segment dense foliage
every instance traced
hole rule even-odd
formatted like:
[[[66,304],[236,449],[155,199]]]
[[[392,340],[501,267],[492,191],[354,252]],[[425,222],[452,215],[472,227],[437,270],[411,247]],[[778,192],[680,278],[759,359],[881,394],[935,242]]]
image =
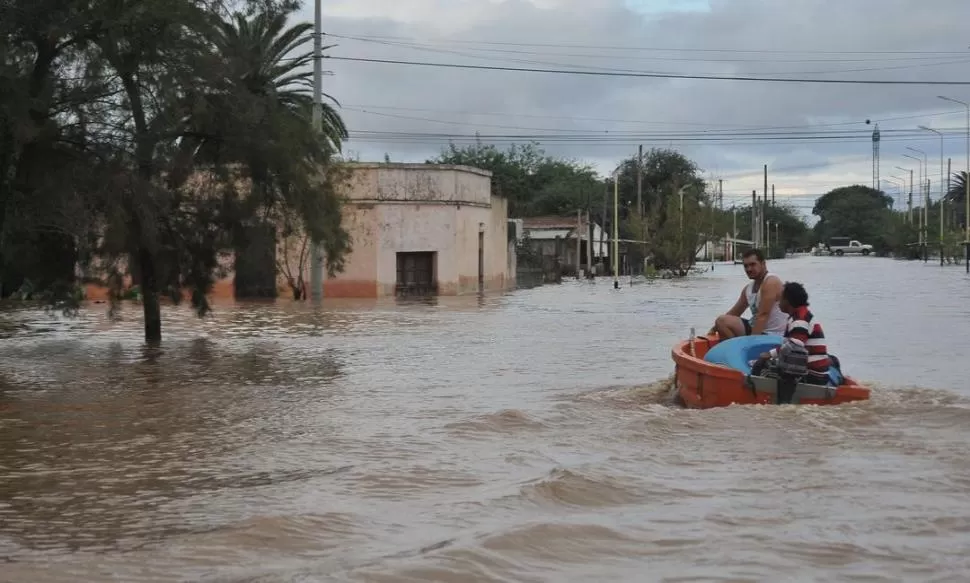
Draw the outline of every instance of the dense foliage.
[[[882,192],[863,185],[853,185],[834,189],[818,199],[812,212],[820,219],[813,230],[818,242],[826,243],[831,237],[848,237],[872,245],[878,254],[915,258],[928,254],[942,255],[949,260],[961,256],[962,227],[964,214],[964,172],[954,176],[954,184],[943,202],[931,200],[928,206],[920,203],[918,194],[914,194],[912,214],[908,207],[899,209],[893,208],[893,198]],[[927,250],[923,250],[920,244],[924,207],[926,212],[924,234]]]
[[[712,190],[703,178],[701,170],[696,163],[677,151],[668,149],[652,149],[645,152],[641,161],[635,156],[622,160],[616,168],[619,229],[620,239],[635,242],[624,246],[633,267],[646,264],[652,267],[686,273],[694,263],[698,248],[708,239],[721,237],[733,228],[731,211],[715,203]],[[613,176],[599,177],[589,165],[547,156],[537,145],[513,146],[504,152],[492,145],[476,144],[460,148],[453,145],[430,163],[473,165],[493,172],[493,191],[510,199],[510,216],[527,217],[548,215],[571,216],[578,210],[589,211],[592,219],[612,233],[614,191]],[[786,219],[786,241],[800,240],[807,228],[788,207],[778,207],[773,212]],[[738,231],[743,235],[750,231],[742,218]],[[637,202],[639,173],[640,207]]]
[[[27,286],[50,301],[69,302],[77,298],[78,285],[87,279],[110,284],[117,297],[129,272],[143,298],[146,340],[161,339],[160,296],[167,294],[178,302],[187,288],[200,315],[209,309],[205,298],[218,272],[220,254],[232,250],[251,228],[295,212],[303,229],[326,246],[329,271],[338,270],[350,243],[340,223],[339,201],[329,180],[334,158],[348,132],[336,111],[327,103],[317,128],[311,122],[310,75],[305,66],[311,59],[312,27],[303,23],[288,27],[287,19],[298,4],[261,1],[235,7],[213,0],[17,0],[0,4],[0,280],[4,294]]]

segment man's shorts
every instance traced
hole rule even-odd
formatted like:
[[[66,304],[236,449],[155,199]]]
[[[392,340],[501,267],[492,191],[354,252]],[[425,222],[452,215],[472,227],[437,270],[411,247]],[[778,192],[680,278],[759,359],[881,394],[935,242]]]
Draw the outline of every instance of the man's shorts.
[[[741,317],[741,320],[743,324],[746,336],[752,335],[752,324],[750,319]],[[770,332],[765,331],[761,333],[764,335],[773,335],[784,336],[784,333]]]
[[[746,336],[750,336],[752,333],[752,325],[749,319],[745,318],[740,318],[744,326],[745,334]]]

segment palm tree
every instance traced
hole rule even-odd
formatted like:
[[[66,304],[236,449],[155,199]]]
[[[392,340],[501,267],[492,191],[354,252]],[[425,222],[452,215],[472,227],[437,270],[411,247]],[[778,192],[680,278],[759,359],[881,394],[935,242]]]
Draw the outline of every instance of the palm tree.
[[[967,179],[967,172],[960,172],[954,173],[953,178],[954,179],[946,196],[947,204],[955,205],[956,215],[959,224],[965,224],[966,219],[965,214]]]
[[[312,24],[300,23],[287,28],[287,14],[278,12],[264,12],[251,17],[236,13],[231,20],[217,22],[211,30],[213,69],[208,76],[204,98],[195,101],[196,105],[187,119],[194,140],[183,145],[183,154],[209,167],[225,169],[227,165],[246,171],[252,188],[237,194],[232,188],[223,198],[223,209],[236,227],[232,236],[237,249],[244,245],[250,228],[262,229],[269,223],[277,227],[295,212],[302,225],[302,232],[325,245],[329,273],[341,269],[343,256],[349,247],[349,239],[341,224],[340,206],[334,182],[338,173],[330,161],[348,135],[347,128],[334,106],[338,102],[328,95],[321,107],[320,125],[312,128],[312,52],[302,48],[312,40]]]
[[[267,99],[305,120],[312,107],[312,71],[307,67],[313,63],[313,51],[299,52],[303,46],[312,41],[313,25],[303,22],[286,29],[287,17],[285,13],[263,13],[250,18],[237,12],[232,20],[220,22],[215,28],[213,42],[220,56],[225,60],[229,79],[240,89],[255,97]],[[324,102],[322,106],[321,126],[316,128],[335,151],[339,151],[341,143],[349,134],[339,114],[330,103]],[[339,106],[338,100],[324,93],[324,98]]]

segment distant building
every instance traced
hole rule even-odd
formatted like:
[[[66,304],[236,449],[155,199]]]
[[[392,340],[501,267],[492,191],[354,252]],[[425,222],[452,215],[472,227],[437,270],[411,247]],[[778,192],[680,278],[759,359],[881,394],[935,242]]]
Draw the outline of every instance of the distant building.
[[[348,163],[350,177],[344,185],[343,225],[350,235],[352,249],[345,259],[344,272],[324,279],[324,297],[373,298],[398,295],[456,295],[512,289],[515,285],[515,240],[510,240],[507,199],[491,194],[491,172],[466,166],[392,163]],[[246,248],[221,256],[219,264],[226,274],[215,282],[210,296],[217,298],[246,297],[292,297],[291,280],[296,283],[302,275],[304,294],[311,295],[309,241],[301,233],[278,241],[279,228],[268,225],[253,230]],[[105,299],[108,291],[100,285],[87,285],[88,299]]]
[[[527,245],[530,252],[542,258],[544,262],[557,261],[562,266],[575,268],[577,256],[577,235],[580,241],[579,259],[582,270],[587,265],[588,243],[590,236],[590,225],[584,217],[581,223],[579,217],[542,216],[521,219],[523,235],[521,244]],[[592,253],[594,265],[601,262],[607,263],[610,238],[598,224],[592,222]]]
[[[344,271],[324,283],[324,297],[376,297],[400,295],[460,295],[482,291],[504,290],[514,286],[514,253],[509,252],[507,199],[491,194],[491,173],[477,168],[449,165],[390,163],[356,163],[349,165],[352,174],[346,186],[344,210],[345,227],[351,235],[353,249],[347,258]]]

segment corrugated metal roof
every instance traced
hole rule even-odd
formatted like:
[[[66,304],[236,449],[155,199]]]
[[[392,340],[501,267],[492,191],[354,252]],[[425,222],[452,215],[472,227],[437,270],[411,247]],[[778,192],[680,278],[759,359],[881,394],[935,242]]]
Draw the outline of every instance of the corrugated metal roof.
[[[547,240],[554,239],[557,237],[568,238],[573,232],[573,230],[557,229],[529,229],[525,229],[528,233],[529,238],[536,240]]]

